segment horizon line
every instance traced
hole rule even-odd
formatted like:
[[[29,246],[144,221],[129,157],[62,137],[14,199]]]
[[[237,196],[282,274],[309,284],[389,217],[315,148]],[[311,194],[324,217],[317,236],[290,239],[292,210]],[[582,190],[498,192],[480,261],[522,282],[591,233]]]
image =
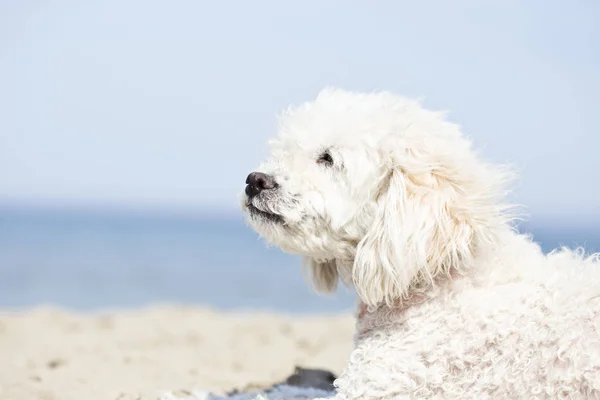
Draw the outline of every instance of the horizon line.
[[[219,219],[228,220],[237,219],[244,220],[244,215],[241,209],[233,207],[219,207],[211,205],[198,206],[165,204],[132,204],[97,202],[98,203],[44,201],[12,201],[0,200],[0,214],[27,215],[48,215],[57,214],[77,216],[102,216],[110,218],[127,217],[152,218],[201,219]],[[576,215],[563,213],[528,213],[527,217],[517,222],[516,226],[537,226],[546,227],[550,226],[595,227],[600,231],[600,216],[594,216],[587,214]]]

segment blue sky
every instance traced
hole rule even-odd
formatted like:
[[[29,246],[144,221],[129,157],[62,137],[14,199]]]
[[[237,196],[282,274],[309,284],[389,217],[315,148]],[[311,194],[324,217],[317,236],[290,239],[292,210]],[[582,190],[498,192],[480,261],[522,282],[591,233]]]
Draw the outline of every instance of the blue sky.
[[[535,216],[600,220],[600,25],[600,3],[596,1],[377,1],[195,1],[111,0],[49,1],[20,0],[0,2],[0,202],[57,205],[139,207],[200,211],[237,211],[237,198],[246,176],[266,153],[265,140],[274,133],[276,112],[288,105],[310,99],[326,84],[359,90],[389,90],[425,99],[427,107],[448,110],[489,159],[516,164],[522,175],[515,197]]]

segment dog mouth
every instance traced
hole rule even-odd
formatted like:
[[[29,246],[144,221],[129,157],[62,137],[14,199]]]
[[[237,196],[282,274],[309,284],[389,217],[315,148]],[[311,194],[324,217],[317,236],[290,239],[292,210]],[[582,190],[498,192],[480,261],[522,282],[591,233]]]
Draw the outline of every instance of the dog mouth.
[[[277,214],[264,211],[258,208],[249,202],[247,201],[246,206],[251,216],[267,220],[276,223],[283,223],[284,221],[282,216]]]

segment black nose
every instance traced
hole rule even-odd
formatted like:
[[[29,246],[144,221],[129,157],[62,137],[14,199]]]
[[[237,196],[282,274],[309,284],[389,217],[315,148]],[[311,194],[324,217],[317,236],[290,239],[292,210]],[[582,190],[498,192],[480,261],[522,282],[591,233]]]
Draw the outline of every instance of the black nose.
[[[263,190],[274,189],[278,186],[273,176],[258,172],[253,172],[248,175],[246,182],[247,185],[245,189],[245,193],[250,197],[255,196]]]

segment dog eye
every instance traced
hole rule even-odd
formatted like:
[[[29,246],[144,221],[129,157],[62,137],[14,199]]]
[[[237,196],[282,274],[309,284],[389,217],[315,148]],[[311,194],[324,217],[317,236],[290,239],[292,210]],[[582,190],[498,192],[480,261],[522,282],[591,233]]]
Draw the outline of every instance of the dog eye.
[[[326,151],[327,152],[322,153],[317,160],[318,165],[319,164],[323,164],[329,166],[333,165],[333,159],[330,153]]]

